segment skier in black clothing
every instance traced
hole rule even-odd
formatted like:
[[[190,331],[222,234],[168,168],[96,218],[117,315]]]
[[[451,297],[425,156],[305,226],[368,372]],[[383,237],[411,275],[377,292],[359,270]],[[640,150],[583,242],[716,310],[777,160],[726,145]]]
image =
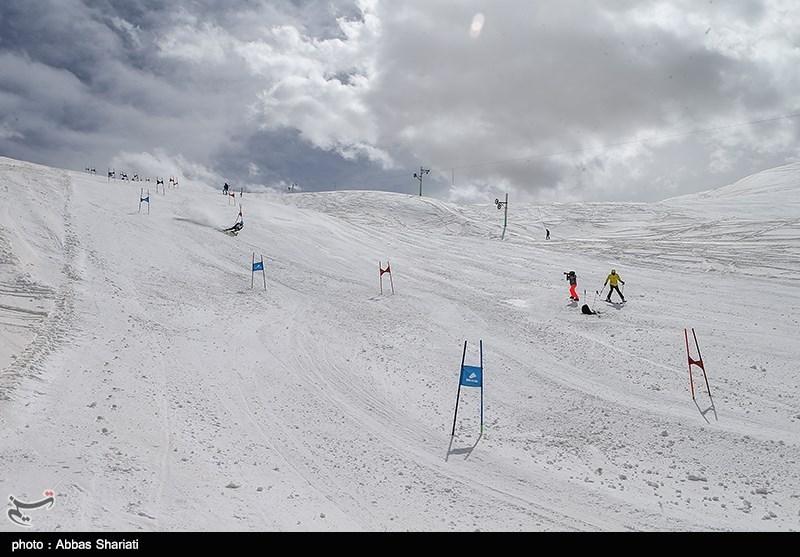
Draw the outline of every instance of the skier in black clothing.
[[[549,240],[550,238],[550,233],[549,229],[546,228],[546,240]]]
[[[230,185],[226,182],[225,181],[223,189],[223,193],[226,195],[228,194],[229,186]]]
[[[243,219],[237,219],[237,221],[232,227],[221,230],[224,232],[234,236],[238,235],[238,232],[244,227]]]

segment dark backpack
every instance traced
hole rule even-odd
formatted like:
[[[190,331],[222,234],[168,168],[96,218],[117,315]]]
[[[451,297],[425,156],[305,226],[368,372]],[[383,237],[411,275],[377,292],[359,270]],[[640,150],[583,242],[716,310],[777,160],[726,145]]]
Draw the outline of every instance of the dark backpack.
[[[584,304],[581,309],[582,313],[588,315],[593,315],[597,313],[591,310],[587,304]]]

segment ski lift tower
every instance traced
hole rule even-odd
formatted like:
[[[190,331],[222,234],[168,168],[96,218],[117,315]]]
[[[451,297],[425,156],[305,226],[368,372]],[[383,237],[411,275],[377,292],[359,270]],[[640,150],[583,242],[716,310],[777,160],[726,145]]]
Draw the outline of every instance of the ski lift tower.
[[[430,173],[430,169],[424,169],[421,165],[419,174],[415,173],[414,174],[414,178],[415,178],[420,181],[418,182],[420,183],[419,196],[422,196],[423,178],[424,175]]]
[[[503,230],[501,236],[501,240],[503,239],[506,232],[507,224],[508,197],[507,192],[505,195],[505,201],[501,202],[496,197],[495,202],[498,209],[504,208],[504,223]]]

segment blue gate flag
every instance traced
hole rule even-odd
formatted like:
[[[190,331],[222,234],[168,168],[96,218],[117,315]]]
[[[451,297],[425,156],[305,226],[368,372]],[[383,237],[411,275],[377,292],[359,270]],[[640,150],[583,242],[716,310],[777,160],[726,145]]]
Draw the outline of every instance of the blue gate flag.
[[[149,204],[149,196],[147,197],[141,198],[141,202],[148,202]]]
[[[261,261],[253,263],[253,272],[258,271],[262,271],[264,270],[263,261]]]
[[[482,368],[477,366],[462,366],[460,384],[466,387],[482,387]]]

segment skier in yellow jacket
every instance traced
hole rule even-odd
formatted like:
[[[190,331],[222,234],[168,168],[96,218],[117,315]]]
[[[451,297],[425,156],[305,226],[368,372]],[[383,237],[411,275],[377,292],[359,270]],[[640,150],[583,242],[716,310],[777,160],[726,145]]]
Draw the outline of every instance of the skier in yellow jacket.
[[[614,290],[618,293],[623,302],[625,302],[625,299],[621,291],[619,290],[618,283],[625,284],[625,283],[616,272],[613,268],[605,281],[604,286],[605,287],[607,283],[609,286],[609,291],[606,300],[607,302],[611,302],[611,295]]]

